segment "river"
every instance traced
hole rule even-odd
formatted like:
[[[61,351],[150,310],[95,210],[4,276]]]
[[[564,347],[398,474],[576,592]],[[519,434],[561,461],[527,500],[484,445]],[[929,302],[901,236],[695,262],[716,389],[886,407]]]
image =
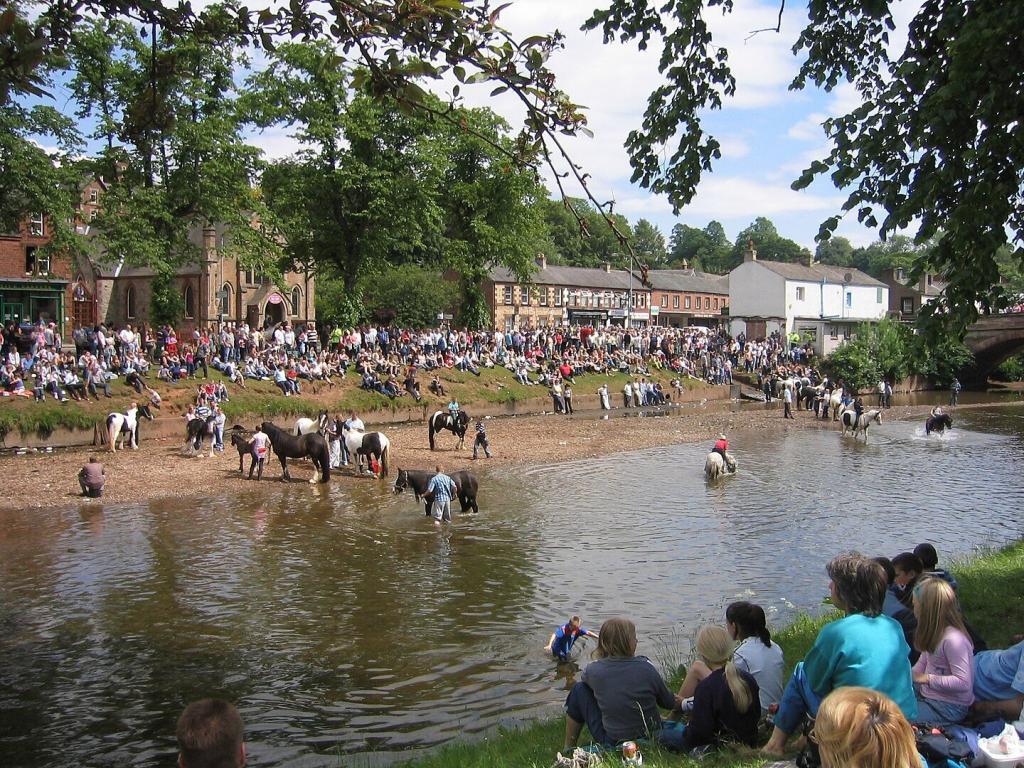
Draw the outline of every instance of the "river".
[[[1024,406],[960,411],[953,433],[925,439],[919,422],[887,422],[872,428],[867,446],[825,430],[735,431],[730,435],[741,473],[714,487],[705,484],[701,470],[707,445],[684,444],[549,466],[482,468],[481,514],[437,530],[412,500],[370,480],[344,487],[266,484],[238,496],[123,506],[80,505],[65,510],[0,513],[0,752],[4,766],[173,765],[175,718],[186,702],[211,694],[239,703],[253,766],[338,766],[340,755],[357,755],[356,764],[380,764],[496,725],[558,712],[573,668],[557,668],[541,650],[553,628],[576,611],[594,630],[608,616],[623,614],[638,623],[640,651],[661,662],[682,658],[699,623],[721,619],[727,602],[746,598],[762,603],[777,627],[799,610],[819,611],[828,586],[823,566],[835,553],[849,548],[891,556],[924,540],[935,543],[943,560],[1024,536]]]

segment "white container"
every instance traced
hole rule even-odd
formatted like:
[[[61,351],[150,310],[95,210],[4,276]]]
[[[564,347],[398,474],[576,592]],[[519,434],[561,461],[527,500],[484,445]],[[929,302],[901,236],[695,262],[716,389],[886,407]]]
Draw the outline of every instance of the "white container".
[[[998,752],[993,752],[983,743],[979,743],[979,748],[984,758],[984,765],[988,768],[1016,768],[1020,766],[1024,767],[1024,753],[1002,754]]]

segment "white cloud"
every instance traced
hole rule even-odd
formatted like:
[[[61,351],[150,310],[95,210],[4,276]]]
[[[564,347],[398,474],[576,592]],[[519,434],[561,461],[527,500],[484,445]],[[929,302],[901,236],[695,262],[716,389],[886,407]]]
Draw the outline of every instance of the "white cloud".
[[[819,112],[815,112],[807,115],[788,129],[787,135],[791,138],[803,141],[818,141],[822,139],[824,135],[822,124],[828,119],[828,115]]]
[[[773,216],[782,214],[830,210],[838,207],[842,199],[835,196],[792,191],[787,185],[761,182],[739,177],[710,176],[701,184],[696,197],[684,210],[685,215],[712,218],[739,218],[757,216]]]
[[[733,135],[720,135],[716,137],[720,145],[723,160],[730,160],[739,159],[745,157],[750,153],[751,149],[750,145],[741,137]]]
[[[290,130],[283,128],[273,128],[260,131],[255,131],[248,136],[248,141],[263,152],[265,160],[271,161],[286,158],[293,155],[303,147],[301,143],[290,135]]]

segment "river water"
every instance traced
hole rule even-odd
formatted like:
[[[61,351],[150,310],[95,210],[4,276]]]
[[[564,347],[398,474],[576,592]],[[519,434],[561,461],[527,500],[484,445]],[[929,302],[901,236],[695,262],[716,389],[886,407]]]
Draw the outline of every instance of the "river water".
[[[798,610],[818,610],[828,589],[823,564],[845,548],[891,556],[924,540],[935,543],[943,559],[1024,536],[1024,406],[960,411],[953,433],[925,439],[920,422],[891,422],[872,428],[867,446],[829,431],[734,431],[731,437],[741,473],[712,487],[701,476],[706,445],[685,444],[550,466],[482,470],[481,514],[437,530],[412,500],[376,482],[327,486],[265,484],[239,496],[122,506],[83,505],[57,512],[0,513],[0,762],[5,766],[173,765],[175,717],[189,700],[215,694],[240,703],[252,765],[328,766],[381,763],[498,725],[558,712],[574,668],[554,665],[541,650],[553,628],[577,611],[593,629],[612,614],[629,616],[639,625],[640,651],[663,663],[681,658],[700,622],[721,619],[727,602],[743,598],[759,601],[779,626]]]

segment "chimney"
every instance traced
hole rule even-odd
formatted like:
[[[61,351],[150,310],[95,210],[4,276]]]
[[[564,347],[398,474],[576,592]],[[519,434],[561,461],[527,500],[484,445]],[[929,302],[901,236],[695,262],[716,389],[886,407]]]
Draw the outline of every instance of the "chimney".
[[[689,267],[688,260],[684,258],[682,264],[682,268],[685,272]]]
[[[606,273],[610,273],[612,270],[611,265],[609,262],[605,262],[604,265],[604,269]]]
[[[757,260],[757,253],[752,239],[748,239],[748,249],[744,256],[744,262],[751,262]]]
[[[546,270],[546,256],[542,253],[538,253],[535,259],[537,266],[542,270]]]
[[[814,252],[810,252],[808,256],[807,263],[808,267],[812,267],[816,264]]]

